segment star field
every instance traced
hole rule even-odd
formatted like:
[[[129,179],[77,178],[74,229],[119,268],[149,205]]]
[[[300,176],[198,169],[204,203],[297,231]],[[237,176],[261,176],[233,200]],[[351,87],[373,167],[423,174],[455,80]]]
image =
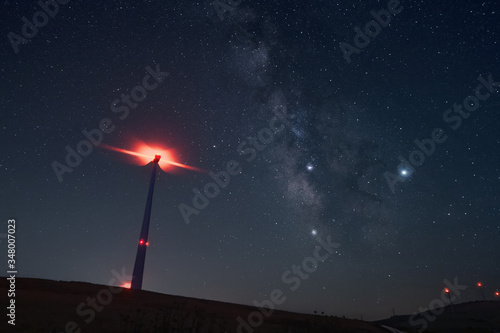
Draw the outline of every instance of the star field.
[[[0,60],[1,111],[0,198],[2,219],[17,219],[19,276],[106,284],[113,269],[131,272],[148,190],[151,165],[137,166],[118,153],[91,143],[91,151],[74,168],[67,164],[67,145],[78,154],[78,143],[89,139],[84,133],[96,129],[102,133],[102,144],[129,150],[137,140],[172,148],[177,162],[208,171],[203,173],[180,168],[157,174],[143,288],[164,293],[245,304],[266,299],[274,288],[288,288],[281,275],[313,254],[319,239],[329,238],[340,246],[278,307],[284,310],[371,319],[416,311],[441,294],[444,278],[472,286],[461,294],[460,302],[479,299],[474,284],[481,279],[490,298],[500,286],[499,250],[500,138],[499,4],[494,1],[400,1],[388,24],[366,42],[355,34],[374,18],[370,11],[389,10],[388,1],[244,1],[221,13],[211,2],[106,1],[98,4],[75,0],[59,6],[58,12],[31,39],[22,35],[23,16],[30,20],[40,8],[36,1],[2,1],[3,43]],[[203,208],[196,207],[193,197],[214,179],[208,173],[228,172],[231,160],[240,168]],[[179,207],[183,204],[198,212],[186,217]],[[54,160],[70,169],[57,176]],[[9,32],[26,39],[26,43],[9,41]],[[358,49],[347,56],[340,45]]]

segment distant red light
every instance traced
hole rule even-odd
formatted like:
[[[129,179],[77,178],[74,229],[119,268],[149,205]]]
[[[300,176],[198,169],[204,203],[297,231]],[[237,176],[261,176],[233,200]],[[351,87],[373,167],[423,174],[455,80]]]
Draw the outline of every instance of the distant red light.
[[[127,283],[122,283],[124,284],[120,285],[120,287],[128,289],[132,288],[131,287],[131,283],[129,282],[125,282]]]
[[[444,289],[445,293],[449,293],[451,291],[447,288]]]
[[[149,246],[149,242],[146,242],[146,246]]]
[[[478,287],[482,287],[482,283],[480,282],[478,282],[477,285]]]
[[[495,294],[495,296],[500,296],[500,292],[496,291]]]
[[[139,241],[140,246],[141,245],[145,242],[141,239],[140,241]]]

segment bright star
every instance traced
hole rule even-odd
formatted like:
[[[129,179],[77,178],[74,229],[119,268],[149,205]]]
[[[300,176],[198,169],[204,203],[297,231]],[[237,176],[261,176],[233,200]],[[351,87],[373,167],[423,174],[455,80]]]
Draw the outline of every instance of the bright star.
[[[314,166],[310,163],[309,162],[306,166],[306,168],[308,171],[312,171],[314,168]]]
[[[317,235],[317,231],[318,230],[314,229],[311,231],[311,235],[316,236]]]
[[[406,168],[403,168],[399,169],[399,175],[404,178],[408,178],[412,176],[413,170]]]

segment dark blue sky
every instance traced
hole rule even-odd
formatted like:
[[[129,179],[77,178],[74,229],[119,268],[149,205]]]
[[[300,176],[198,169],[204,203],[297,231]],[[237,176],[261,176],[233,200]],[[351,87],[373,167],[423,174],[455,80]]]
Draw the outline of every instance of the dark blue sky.
[[[102,1],[98,4],[74,0],[51,10],[53,17],[36,15],[42,8],[34,1],[2,1],[3,43],[0,60],[1,110],[0,198],[2,219],[16,218],[19,276],[107,283],[114,269],[132,271],[152,167],[129,164],[126,156],[95,145],[70,172],[63,172],[61,182],[53,168],[54,160],[67,168],[66,147],[77,150],[85,131],[97,130],[102,119],[109,119],[101,143],[130,150],[136,140],[175,149],[175,161],[217,173],[234,159],[242,170],[186,224],[178,205],[193,206],[193,188],[201,190],[212,181],[208,174],[181,169],[157,175],[143,288],[159,292],[246,304],[269,299],[272,289],[283,289],[287,300],[277,308],[310,313],[314,311],[371,319],[419,310],[441,294],[444,279],[471,286],[461,294],[461,302],[480,298],[474,283],[481,279],[489,296],[500,287],[499,136],[500,74],[498,70],[500,6],[494,1],[402,1],[398,4],[386,1],[244,1],[219,14],[212,2]],[[315,254],[319,238],[341,244],[294,290],[286,272]],[[28,27],[23,30],[23,16],[33,23],[33,14],[40,23],[36,33]],[[168,72],[163,79],[151,75],[152,71]],[[399,155],[417,166],[400,165]]]

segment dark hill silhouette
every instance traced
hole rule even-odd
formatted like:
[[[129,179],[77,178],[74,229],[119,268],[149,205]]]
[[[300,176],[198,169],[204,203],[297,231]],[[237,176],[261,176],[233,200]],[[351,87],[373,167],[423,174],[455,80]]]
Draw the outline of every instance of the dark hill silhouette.
[[[16,278],[16,325],[14,331],[10,325],[8,331],[2,328],[0,332],[32,333],[67,332],[78,333],[93,332],[119,333],[138,332],[197,332],[201,333],[238,332],[238,317],[247,319],[249,314],[258,310],[254,307],[214,301],[119,288],[111,289],[107,286],[80,282],[68,282],[29,278]],[[370,333],[387,333],[388,331],[375,324],[361,321],[334,317],[294,313],[276,310],[259,326],[254,328],[253,332],[299,333],[322,332]],[[6,295],[8,289],[5,277],[0,279],[0,295]],[[3,310],[7,297],[2,296]],[[250,333],[247,329],[239,329],[240,332]],[[6,321],[2,320],[1,327],[5,327]],[[253,319],[258,321],[260,314]]]
[[[491,333],[500,333],[500,301],[478,301],[456,304],[447,306],[437,311],[442,313],[435,315],[430,310],[417,315],[401,315],[375,322],[375,323],[392,327],[408,332],[419,332],[423,327],[425,330],[420,332],[459,333],[470,333],[474,332]]]
[[[69,332],[73,333],[98,332],[112,333],[153,332],[188,332],[192,333],[249,332],[297,333],[329,332],[342,333],[386,333],[390,331],[380,326],[384,325],[408,332],[418,332],[422,325],[410,325],[410,315],[397,316],[372,323],[335,317],[295,313],[277,310],[264,320],[262,324],[248,330],[242,329],[238,330],[238,317],[246,319],[251,312],[260,313],[255,307],[186,297],[168,295],[147,291],[139,291],[81,282],[68,282],[29,278],[16,278],[16,327],[9,326],[4,319],[0,324],[0,332],[33,333]],[[500,301],[456,303],[452,309],[449,305],[437,317],[428,311],[428,315],[436,318],[432,321],[427,321],[426,332],[455,333],[475,332],[492,333],[500,333]],[[1,308],[6,309],[7,292],[8,288],[6,277],[1,277],[0,282]],[[425,313],[413,317],[413,323],[425,317]],[[258,314],[253,320],[260,319]]]

